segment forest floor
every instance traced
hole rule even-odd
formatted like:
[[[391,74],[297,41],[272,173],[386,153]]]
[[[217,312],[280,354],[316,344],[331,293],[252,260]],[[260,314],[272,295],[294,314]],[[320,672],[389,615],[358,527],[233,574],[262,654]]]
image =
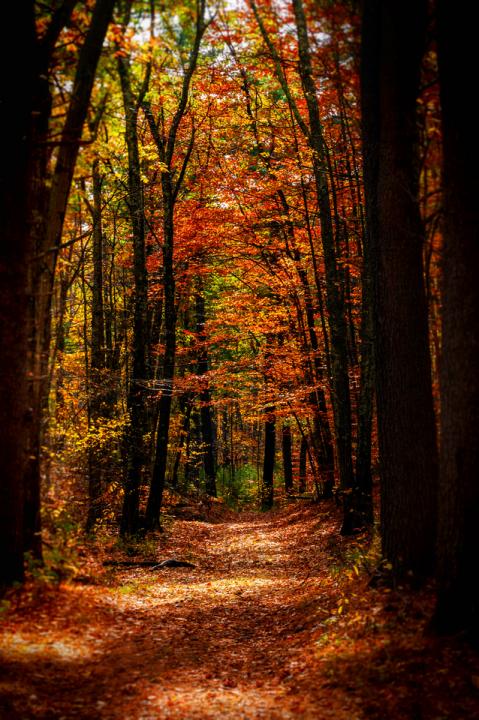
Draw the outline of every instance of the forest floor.
[[[104,567],[105,558],[129,559],[116,544],[80,547],[81,574],[54,587],[37,581],[5,600],[0,622],[0,719],[84,720],[232,719],[391,720],[467,720],[479,717],[479,657],[458,638],[438,639],[426,631],[433,601],[430,589],[415,593],[404,588],[371,587],[365,540],[340,538],[337,507],[302,504],[268,514],[220,512],[205,520],[171,520],[162,536],[156,536],[153,555],[160,559],[173,557],[194,563],[197,567],[154,570],[143,567]]]

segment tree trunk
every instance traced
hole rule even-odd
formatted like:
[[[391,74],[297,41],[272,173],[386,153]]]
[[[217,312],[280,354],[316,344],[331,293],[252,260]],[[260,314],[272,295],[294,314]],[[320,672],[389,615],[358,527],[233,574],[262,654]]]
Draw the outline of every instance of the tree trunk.
[[[438,555],[438,603],[436,613],[437,627],[444,632],[465,630],[477,644],[479,637],[479,579],[476,568],[478,552],[479,492],[478,473],[479,461],[479,286],[477,275],[479,264],[478,229],[479,225],[477,168],[479,163],[479,146],[474,116],[464,102],[475,82],[476,44],[474,25],[467,13],[462,15],[450,0],[438,0],[439,69],[444,147],[444,204],[443,303],[441,371],[441,440]]]
[[[163,364],[163,382],[165,386],[159,402],[159,417],[156,442],[155,458],[145,519],[147,529],[153,529],[160,526],[160,513],[165,481],[171,410],[176,358],[176,333],[177,313],[175,304],[174,243],[174,210],[177,196],[182,184],[194,144],[194,130],[192,132],[182,166],[174,182],[175,171],[173,161],[178,131],[187,109],[191,81],[197,65],[201,41],[206,27],[204,23],[205,0],[199,0],[197,8],[195,35],[187,66],[183,78],[180,98],[172,119],[167,136],[161,134],[148,102],[143,104],[152,136],[156,145],[160,161],[166,167],[161,173],[163,208],[163,252],[165,353]]]
[[[211,395],[208,382],[205,376],[208,371],[208,354],[206,344],[206,337],[204,329],[206,319],[205,314],[205,303],[200,279],[195,299],[196,311],[196,325],[197,339],[200,344],[197,368],[198,375],[203,378],[201,387],[200,400],[201,427],[203,446],[203,459],[206,483],[206,492],[215,498],[217,494],[216,485],[216,469],[214,439],[214,429],[211,405]]]
[[[326,286],[326,304],[329,317],[331,348],[332,394],[341,489],[348,491],[353,487],[353,476],[351,434],[351,410],[348,369],[348,331],[344,303],[340,290],[340,274],[338,270],[331,205],[329,195],[327,154],[320,117],[318,100],[313,76],[307,27],[302,0],[292,0],[298,37],[299,63],[299,71],[308,111],[309,123],[308,139],[313,152],[313,170],[315,179],[325,268]]]
[[[416,102],[424,40],[427,4],[416,0],[385,4],[373,0],[364,3],[363,35],[362,94],[365,186],[368,217],[368,238],[374,263],[372,273],[375,280],[375,356],[378,426],[381,472],[381,519],[383,554],[391,562],[397,576],[410,571],[418,579],[429,574],[433,568],[436,521],[436,501],[437,457],[428,342],[427,311],[423,279],[422,256],[424,233],[418,205],[418,180]]]
[[[266,419],[264,427],[264,455],[261,494],[261,509],[264,511],[271,509],[273,505],[274,495],[274,488],[273,484],[275,456],[275,409],[271,407],[266,410]]]
[[[134,277],[132,363],[127,403],[130,419],[124,438],[126,460],[127,464],[123,506],[120,527],[121,534],[135,534],[139,529],[140,524],[139,511],[139,495],[146,458],[144,443],[144,437],[148,429],[148,421],[145,403],[145,384],[149,376],[147,365],[148,331],[148,315],[147,296],[148,286],[145,253],[145,224],[137,129],[138,113],[138,100],[132,93],[129,60],[121,55],[118,59],[118,69],[122,90],[126,124],[125,137],[128,150],[128,199],[133,245],[133,269]]]
[[[326,301],[330,330],[331,354],[331,386],[339,472],[341,486],[345,491],[353,487],[353,478],[351,426],[351,408],[348,369],[348,331],[344,303],[340,289],[340,274],[338,270],[334,230],[330,197],[328,155],[327,147],[324,140],[315,81],[313,75],[307,26],[302,0],[292,0],[298,40],[299,61],[298,67],[308,114],[309,125],[305,122],[292,95],[283,67],[281,59],[260,16],[254,0],[249,0],[264,40],[272,56],[276,75],[286,96],[292,113],[313,152],[313,169],[316,191],[325,269],[326,289]]]
[[[306,492],[307,482],[307,459],[308,443],[306,435],[302,435],[301,439],[299,459],[299,482],[298,491],[300,494]]]
[[[170,173],[162,173],[162,180],[164,211],[164,235],[163,256],[164,272],[165,352],[163,364],[163,388],[159,404],[159,414],[154,465],[146,511],[145,522],[147,529],[153,529],[159,527],[162,501],[165,481],[172,398],[174,382],[176,351],[176,322],[177,316],[175,304],[175,280],[173,262],[174,226],[173,222],[174,204]]]
[[[326,403],[324,387],[324,375],[319,352],[319,346],[315,323],[313,301],[311,290],[307,274],[301,263],[300,251],[295,247],[293,226],[289,221],[289,240],[292,247],[291,252],[301,284],[303,292],[307,328],[312,357],[312,371],[315,388],[310,397],[313,410],[314,442],[319,470],[323,487],[323,495],[324,499],[332,497],[334,484],[334,451]],[[282,192],[281,193],[283,208],[288,209],[286,201]]]
[[[361,334],[360,385],[358,412],[358,431],[355,478],[353,492],[353,500],[350,512],[345,513],[342,532],[347,535],[354,530],[372,525],[374,520],[374,514],[372,489],[371,451],[374,396],[374,350],[372,294],[372,279],[369,274],[369,267],[365,267],[363,273]]]
[[[104,374],[105,362],[105,345],[103,297],[103,245],[101,195],[102,179],[99,170],[99,162],[96,157],[92,166],[93,194],[92,219],[93,225],[93,274],[91,320],[91,353],[89,387],[89,418],[93,427],[104,414],[106,395],[104,386],[105,378]],[[90,448],[88,461],[89,475],[88,491],[89,495],[89,506],[86,526],[87,532],[91,531],[102,515],[101,500],[103,488],[103,464],[97,448]]]
[[[97,0],[85,39],[80,51],[70,100],[50,186],[47,185],[47,173],[49,140],[48,133],[51,108],[51,101],[48,84],[49,64],[55,42],[75,3],[64,3],[55,14],[49,29],[38,47],[38,81],[35,96],[35,144],[30,183],[30,216],[35,244],[36,258],[30,269],[31,312],[29,321],[30,347],[31,397],[32,419],[29,446],[29,461],[25,474],[25,546],[37,556],[41,556],[40,497],[40,457],[45,427],[50,387],[48,370],[51,333],[51,307],[56,265],[66,209],[84,124],[88,109],[96,71],[108,25],[113,11],[115,0]],[[50,48],[47,42],[51,37],[53,42]],[[55,20],[55,31],[50,33]]]
[[[181,398],[180,399],[180,408],[183,416],[183,420],[180,432],[180,435],[175,460],[171,477],[171,486],[176,489],[178,485],[178,475],[181,458],[185,441],[189,437],[190,419],[193,404],[191,398],[188,394]]]
[[[24,494],[23,479],[27,461],[29,429],[28,402],[28,331],[29,299],[27,293],[27,271],[33,249],[28,223],[29,181],[32,134],[31,118],[35,79],[35,45],[34,2],[27,0],[22,3],[8,4],[3,10],[3,27],[1,47],[3,69],[8,68],[12,58],[7,54],[11,47],[7,37],[15,27],[15,41],[21,44],[23,56],[13,72],[5,72],[0,90],[4,125],[0,143],[0,234],[2,239],[0,246],[0,451],[1,462],[0,491],[0,587],[23,580],[23,512]]]
[[[285,488],[286,493],[292,492],[293,488],[292,452],[292,435],[290,425],[283,425],[282,432],[282,447],[283,469]]]

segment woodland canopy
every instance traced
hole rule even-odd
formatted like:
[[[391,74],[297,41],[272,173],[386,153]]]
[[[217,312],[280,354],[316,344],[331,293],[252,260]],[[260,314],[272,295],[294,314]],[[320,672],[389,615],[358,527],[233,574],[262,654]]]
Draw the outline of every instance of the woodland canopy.
[[[385,2],[378,0],[101,0],[25,0],[2,7],[2,116],[0,179],[0,585],[5,592],[43,572],[69,576],[58,545],[98,548],[119,535],[121,543],[148,543],[170,527],[172,507],[182,503],[196,517],[255,511],[258,522],[279,512],[288,533],[286,504],[316,533],[310,513],[326,509],[331,537],[376,553],[370,574],[382,585],[433,593],[428,620],[437,634],[463,633],[477,643],[479,627],[478,527],[479,519],[479,429],[478,136],[467,100],[475,84],[475,24],[449,0]],[[17,51],[13,56],[7,39],[13,35]]]

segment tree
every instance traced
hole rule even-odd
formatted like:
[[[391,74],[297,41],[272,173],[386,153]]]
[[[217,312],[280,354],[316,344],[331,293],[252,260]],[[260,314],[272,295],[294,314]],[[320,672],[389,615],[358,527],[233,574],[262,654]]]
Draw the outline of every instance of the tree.
[[[164,125],[164,113],[160,110],[159,119],[156,120],[148,100],[143,103],[153,140],[156,146],[161,169],[161,184],[163,204],[163,269],[165,349],[163,364],[163,382],[168,386],[161,394],[159,402],[159,416],[156,440],[155,457],[145,517],[146,525],[150,530],[158,526],[166,473],[173,387],[175,374],[177,310],[175,304],[174,243],[175,230],[174,219],[175,204],[188,166],[195,139],[195,129],[192,127],[189,143],[175,180],[174,154],[177,149],[177,138],[181,123],[187,110],[191,82],[197,66],[201,41],[207,26],[205,22],[205,0],[197,0],[193,42],[185,68],[178,101],[168,128]]]
[[[443,172],[444,197],[443,300],[441,371],[441,437],[438,550],[438,603],[436,613],[436,625],[443,632],[466,630],[477,641],[479,637],[479,579],[475,568],[477,560],[477,529],[479,517],[479,485],[477,481],[479,450],[477,439],[479,428],[479,288],[477,280],[477,269],[479,265],[479,246],[477,234],[479,225],[477,168],[479,161],[479,147],[472,114],[467,111],[464,99],[470,91],[475,60],[475,40],[472,26],[449,0],[438,0],[439,69],[442,117],[444,163]]]
[[[261,510],[268,510],[272,508],[274,497],[274,486],[273,482],[274,478],[275,451],[276,439],[276,420],[274,407],[270,406],[266,410],[266,417],[264,425],[264,450],[263,467],[261,489]]]
[[[114,0],[98,0],[79,58],[71,101],[63,129],[50,187],[47,183],[46,172],[51,150],[48,131],[51,112],[49,72],[56,43],[76,4],[66,0],[53,10],[42,37],[37,35],[33,4],[27,1],[21,9],[7,9],[13,16],[5,26],[20,28],[30,64],[27,69],[22,65],[21,97],[8,80],[5,89],[7,106],[16,109],[11,114],[11,133],[8,137],[4,168],[12,176],[2,176],[2,220],[5,242],[5,286],[9,296],[2,298],[5,305],[3,330],[11,342],[5,344],[18,359],[12,360],[6,378],[14,371],[17,381],[15,400],[7,395],[5,401],[13,401],[8,411],[15,419],[14,423],[4,423],[3,428],[18,426],[14,437],[9,437],[4,446],[9,448],[6,464],[4,510],[12,519],[5,524],[4,540],[8,550],[4,579],[8,582],[22,577],[23,552],[30,549],[37,555],[41,555],[40,514],[40,454],[43,425],[42,421],[47,395],[50,330],[50,309],[55,265],[69,191],[96,68],[107,27],[113,10]],[[12,321],[16,326],[17,341],[12,343]],[[23,521],[18,516],[20,502],[24,509]],[[17,200],[13,203],[9,188],[13,188]],[[7,382],[6,387],[12,392],[13,384]],[[15,221],[10,213],[18,213]]]
[[[293,481],[292,458],[292,438],[291,427],[287,424],[283,424],[282,431],[282,446],[283,468],[285,491],[289,494],[293,489]]]
[[[354,476],[352,450],[352,415],[349,373],[351,351],[354,328],[347,318],[345,283],[346,276],[341,265],[341,235],[343,230],[338,211],[338,194],[330,151],[321,114],[313,68],[311,47],[306,16],[302,0],[292,0],[298,47],[298,67],[303,97],[307,112],[307,122],[303,117],[290,85],[284,63],[258,10],[256,3],[251,0],[250,4],[273,62],[275,74],[289,105],[291,113],[312,152],[312,165],[320,227],[326,286],[325,303],[328,317],[330,354],[329,358],[333,412],[340,485],[344,500],[344,516],[342,532],[347,534],[359,526],[371,521],[371,496],[369,484],[369,468],[364,468],[369,459],[367,433],[371,431],[371,405],[364,396],[359,408],[362,415],[360,425],[361,436],[359,473],[362,489],[358,490]],[[368,362],[370,343],[363,331],[364,346],[362,352],[364,371],[370,366]],[[363,396],[371,392],[371,385],[367,373],[363,372]],[[370,508],[366,513],[359,509],[359,504]],[[366,295],[363,300],[368,303],[369,299]],[[331,489],[327,481],[328,495]]]
[[[274,500],[274,473],[276,446],[276,410],[274,406],[271,402],[271,391],[273,368],[273,345],[274,337],[272,333],[267,333],[264,351],[263,368],[265,399],[265,405],[263,410],[264,418],[264,444],[263,467],[261,485],[260,504],[263,511],[272,509]]]
[[[306,491],[307,471],[307,461],[308,443],[306,435],[302,435],[301,439],[299,455],[299,482],[298,489],[299,493],[303,493]]]
[[[1,104],[6,125],[1,140],[0,173],[0,366],[1,373],[0,394],[0,445],[2,473],[0,483],[0,587],[23,579],[24,546],[23,541],[23,475],[28,461],[27,452],[30,426],[28,408],[28,319],[29,301],[27,293],[28,265],[32,258],[32,243],[28,221],[29,186],[32,148],[32,101],[36,81],[34,67],[30,59],[35,57],[36,49],[34,18],[34,1],[9,5],[5,10],[2,37],[2,68],[8,67],[10,46],[6,36],[16,27],[16,40],[21,44],[28,62],[20,61],[15,73],[5,73],[1,89]]]
[[[427,18],[427,3],[412,0],[398,4],[367,0],[364,4],[362,35],[362,104],[365,190],[367,210],[369,250],[373,265],[375,313],[375,369],[381,481],[381,525],[383,553],[393,565],[396,575],[411,571],[418,578],[426,576],[433,570],[436,524],[437,458],[428,339],[427,309],[424,287],[422,257],[424,230],[418,203],[418,173],[416,105]]]
[[[199,344],[197,369],[198,375],[201,379],[200,405],[201,430],[203,445],[203,459],[206,483],[206,492],[213,497],[217,496],[216,483],[216,465],[214,447],[214,429],[211,405],[211,395],[207,377],[208,369],[208,355],[206,343],[205,326],[206,319],[205,310],[205,303],[201,278],[198,277],[195,299],[196,321],[196,330]]]
[[[33,140],[29,182],[29,218],[34,250],[29,267],[29,292],[30,296],[29,339],[30,404],[32,415],[30,426],[29,457],[24,480],[25,502],[25,549],[30,550],[37,556],[41,555],[40,487],[40,459],[48,404],[49,386],[48,366],[51,335],[51,307],[56,267],[67,203],[88,109],[96,71],[106,33],[116,0],[97,0],[78,56],[72,90],[58,144],[50,138],[52,116],[51,71],[56,44],[64,27],[71,17],[75,3],[70,0],[65,0],[52,13],[51,19],[43,36],[36,38],[35,55],[37,59],[34,91],[32,97],[32,128]],[[58,151],[53,160],[52,148],[57,145]]]
[[[95,157],[92,168],[93,202],[91,208],[93,231],[93,245],[92,256],[93,266],[91,340],[91,346],[89,414],[89,420],[94,424],[101,418],[105,411],[105,392],[103,388],[105,363],[105,346],[103,292],[103,243],[102,220],[102,179],[99,166],[99,160]],[[101,500],[103,480],[102,464],[96,449],[90,449],[88,470],[89,476],[89,509],[86,526],[87,530],[92,530],[102,514]]]
[[[137,93],[133,92],[132,81],[131,62],[120,46],[117,51],[117,64],[122,93],[125,118],[125,138],[128,154],[128,206],[132,233],[134,285],[132,359],[127,402],[128,411],[130,416],[124,439],[126,463],[126,473],[123,505],[120,531],[123,535],[136,533],[140,528],[139,505],[139,492],[146,458],[144,437],[148,429],[148,421],[145,402],[145,384],[149,378],[147,353],[148,347],[148,282],[146,264],[145,237],[145,215],[139,151],[138,128],[138,115],[149,85],[151,65],[147,65],[141,85]],[[130,17],[131,5],[128,5],[123,31],[125,31]]]
[[[328,174],[328,150],[325,142],[312,66],[307,24],[302,0],[292,0],[298,39],[299,72],[308,112],[309,124],[307,136],[313,152],[313,166],[316,188],[326,275],[326,300],[329,318],[331,342],[331,365],[336,437],[341,488],[348,493],[353,486],[353,476],[351,438],[351,410],[348,371],[348,362],[347,331],[343,296],[339,291],[340,287],[332,215]]]

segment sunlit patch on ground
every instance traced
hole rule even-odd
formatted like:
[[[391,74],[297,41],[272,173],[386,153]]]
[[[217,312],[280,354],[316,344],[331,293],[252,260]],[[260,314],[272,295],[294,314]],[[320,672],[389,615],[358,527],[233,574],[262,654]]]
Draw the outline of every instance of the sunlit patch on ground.
[[[160,687],[155,693],[150,690],[150,694],[141,703],[141,708],[134,720],[147,720],[160,717],[169,718],[206,718],[210,719],[227,717],[242,718],[248,719],[252,717],[269,719],[278,718],[286,720],[297,716],[282,706],[284,702],[284,694],[281,689],[249,688],[242,686],[229,688],[211,685],[207,687],[176,687],[164,693]]]
[[[0,639],[0,651],[6,660],[23,660],[27,657],[60,660],[64,662],[73,662],[90,658],[93,654],[102,652],[100,639],[73,638],[69,640],[59,637],[59,633],[45,633],[41,636],[17,632],[3,633]]]

